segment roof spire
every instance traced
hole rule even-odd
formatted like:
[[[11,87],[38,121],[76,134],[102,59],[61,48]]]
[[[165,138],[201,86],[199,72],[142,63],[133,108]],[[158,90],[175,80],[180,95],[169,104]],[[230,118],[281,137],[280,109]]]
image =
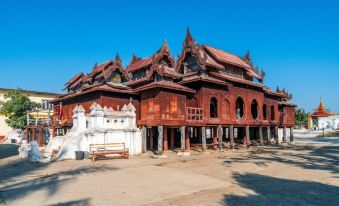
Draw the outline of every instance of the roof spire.
[[[169,48],[166,38],[165,38],[163,43],[161,47],[158,51],[157,53],[162,52],[169,52]]]
[[[187,44],[191,42],[194,42],[195,41],[192,36],[190,32],[190,30],[188,26],[187,28],[185,40],[185,44]]]
[[[251,59],[249,50],[248,49],[244,57],[243,58],[244,61],[252,67],[252,60]]]
[[[97,66],[98,65],[96,61],[94,65],[93,66],[93,70],[92,68],[93,72],[97,67]]]
[[[122,67],[122,62],[120,57],[118,53],[116,55],[113,64],[114,62],[114,65]]]
[[[121,59],[119,53],[117,53],[115,57],[115,60],[113,61],[117,62],[121,62]]]
[[[129,65],[130,65],[140,60],[141,60],[141,58],[136,56],[137,55],[133,54],[132,59],[130,61]]]

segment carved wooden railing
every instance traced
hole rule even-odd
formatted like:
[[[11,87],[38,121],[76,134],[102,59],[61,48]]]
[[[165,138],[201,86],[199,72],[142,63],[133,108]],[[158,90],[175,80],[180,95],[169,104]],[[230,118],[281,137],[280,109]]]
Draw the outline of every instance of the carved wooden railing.
[[[193,121],[202,121],[203,119],[203,110],[202,108],[194,107],[186,107],[186,120]]]

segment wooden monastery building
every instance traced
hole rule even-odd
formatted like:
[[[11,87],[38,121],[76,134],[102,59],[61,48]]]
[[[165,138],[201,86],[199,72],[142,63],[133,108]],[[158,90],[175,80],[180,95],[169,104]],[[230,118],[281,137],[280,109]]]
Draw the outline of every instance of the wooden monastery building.
[[[238,142],[247,144],[257,142],[261,144],[270,144],[272,139],[278,141],[278,128],[283,129],[284,141],[286,137],[286,132],[289,127],[292,139],[293,137],[294,115],[295,105],[288,101],[293,97],[283,90],[273,91],[263,84],[265,75],[264,71],[259,74],[257,67],[253,66],[249,52],[243,58],[210,46],[197,43],[192,37],[188,29],[181,53],[176,61],[173,57],[165,41],[161,47],[154,55],[146,58],[133,57],[125,69],[118,55],[114,59],[94,67],[91,73],[87,74],[81,73],[77,74],[66,83],[67,94],[60,96],[52,102],[55,106],[54,117],[54,131],[61,128],[69,128],[72,124],[72,111],[76,105],[82,105],[89,114],[90,106],[95,102],[103,106],[111,107],[115,110],[130,102],[135,106],[137,114],[137,125],[142,129],[143,151],[150,150],[160,152],[178,148],[189,151],[191,146],[200,145],[205,151],[208,146],[216,148],[228,145],[232,147]]]

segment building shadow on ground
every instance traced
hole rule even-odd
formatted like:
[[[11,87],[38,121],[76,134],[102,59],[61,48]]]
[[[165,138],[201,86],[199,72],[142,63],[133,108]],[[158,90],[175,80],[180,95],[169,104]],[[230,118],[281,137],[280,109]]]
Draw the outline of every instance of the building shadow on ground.
[[[74,200],[72,201],[62,202],[54,204],[48,205],[46,206],[89,206],[90,204],[90,199],[86,198],[84,199]]]
[[[0,160],[6,158],[18,155],[19,154],[18,150],[19,146],[15,144],[0,144]]]
[[[339,193],[339,187],[308,181],[301,181],[281,179],[252,173],[248,173],[244,174],[233,174],[234,178],[240,186],[251,191],[248,195],[238,195],[234,194],[230,195],[225,195],[221,205],[237,206],[241,205],[262,206],[278,205],[282,206],[301,205],[314,205],[335,206],[339,205],[338,195]]]
[[[47,197],[51,196],[57,193],[58,189],[65,183],[70,181],[74,181],[77,176],[86,173],[94,173],[102,171],[108,171],[117,170],[118,168],[107,166],[87,166],[79,167],[75,169],[71,169],[62,171],[58,171],[52,174],[44,175],[36,173],[37,171],[47,167],[48,165],[54,163],[32,163],[27,160],[16,160],[18,161],[13,161],[7,164],[2,164],[0,167],[1,174],[0,177],[0,204],[7,204],[19,199],[27,195],[33,191],[46,191]],[[79,200],[71,202],[61,203],[58,205],[84,205],[89,204],[89,199],[82,199],[84,200]]]
[[[285,152],[283,147],[279,148],[275,148],[274,150],[270,149],[267,150],[258,148],[258,150],[251,151],[249,156],[241,157],[227,158],[224,162],[224,166],[229,166],[234,163],[239,163],[244,162],[253,163],[259,166],[263,167],[267,166],[272,162],[276,162],[283,163],[303,168],[303,169],[318,170],[324,170],[328,171],[333,174],[333,178],[339,178],[339,146],[321,146],[323,147],[308,145],[306,146],[294,146],[288,147],[289,150],[304,151],[301,153],[294,153],[287,150]],[[267,155],[260,155],[265,154]]]

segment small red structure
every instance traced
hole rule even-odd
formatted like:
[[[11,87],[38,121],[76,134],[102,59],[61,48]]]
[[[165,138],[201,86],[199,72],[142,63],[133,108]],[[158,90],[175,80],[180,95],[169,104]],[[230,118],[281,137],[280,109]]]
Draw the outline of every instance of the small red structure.
[[[54,122],[59,122],[54,125],[54,129],[71,127],[72,123],[72,109],[80,103],[88,113],[90,105],[95,102],[101,105],[118,109],[131,101],[137,109],[137,123],[142,129],[144,150],[157,150],[161,152],[178,147],[189,152],[191,145],[201,145],[204,151],[209,144],[222,148],[225,141],[230,141],[232,148],[235,141],[241,143],[243,138],[247,137],[246,143],[258,139],[262,145],[266,141],[270,142],[272,137],[277,137],[278,128],[294,127],[294,110],[296,106],[288,101],[293,97],[284,90],[271,91],[267,86],[263,85],[265,75],[263,71],[259,74],[258,68],[253,66],[249,51],[243,58],[207,45],[200,45],[194,40],[189,31],[187,31],[182,50],[176,62],[171,54],[166,41],[154,55],[143,59],[134,55],[125,70],[118,55],[114,59],[94,67],[91,73],[87,74],[79,73],[64,85],[68,93],[54,100],[55,110]]]

